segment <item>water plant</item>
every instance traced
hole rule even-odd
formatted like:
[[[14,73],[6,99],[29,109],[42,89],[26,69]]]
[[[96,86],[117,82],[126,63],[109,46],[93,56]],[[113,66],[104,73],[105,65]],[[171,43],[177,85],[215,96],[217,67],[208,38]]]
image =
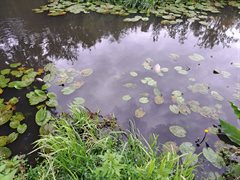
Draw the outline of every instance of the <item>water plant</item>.
[[[86,110],[72,105],[70,108],[71,114],[63,114],[56,118],[54,122],[54,129],[53,133],[44,136],[36,142],[37,148],[44,160],[36,167],[29,170],[28,179],[51,179],[64,179],[68,178],[73,179],[153,179],[163,178],[178,179],[184,178],[189,179],[194,179],[194,170],[196,166],[191,164],[196,158],[192,157],[192,153],[185,153],[180,156],[173,151],[169,150],[168,152],[162,153],[157,142],[157,137],[153,135],[149,141],[146,141],[134,127],[130,133],[124,132],[116,126],[111,127],[108,122],[113,120],[102,119],[98,116],[92,118]]]

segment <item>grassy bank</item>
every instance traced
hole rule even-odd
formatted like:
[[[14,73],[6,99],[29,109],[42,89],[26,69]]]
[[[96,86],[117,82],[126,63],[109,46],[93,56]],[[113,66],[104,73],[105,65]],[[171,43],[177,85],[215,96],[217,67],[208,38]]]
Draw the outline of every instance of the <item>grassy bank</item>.
[[[44,160],[36,167],[30,170],[28,174],[28,179],[162,179],[166,178],[173,179],[194,179],[194,168],[196,167],[191,165],[194,160],[190,154],[177,155],[174,151],[170,151],[163,153],[159,151],[159,147],[157,143],[157,137],[153,136],[149,143],[139,134],[135,131],[128,133],[113,128],[112,123],[107,120],[102,120],[97,117],[91,118],[85,110],[71,107],[71,114],[64,114],[54,120],[54,130],[51,134],[44,136],[37,142],[38,148]]]

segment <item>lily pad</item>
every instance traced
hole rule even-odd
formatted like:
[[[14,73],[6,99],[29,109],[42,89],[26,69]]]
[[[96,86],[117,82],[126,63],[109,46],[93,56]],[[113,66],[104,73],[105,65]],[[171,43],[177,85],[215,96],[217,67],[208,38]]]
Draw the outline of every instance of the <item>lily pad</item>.
[[[21,63],[13,63],[9,65],[11,68],[15,68],[21,66]]]
[[[149,103],[149,99],[146,97],[141,97],[140,99],[139,97],[139,102],[143,104]]]
[[[222,169],[220,168],[225,167],[225,163],[222,157],[215,152],[215,151],[210,148],[208,148],[204,147],[203,150],[203,154],[206,159],[214,166],[217,168]]]
[[[219,93],[215,91],[211,91],[211,95],[217,100],[222,101],[224,100],[224,97],[219,94]]]
[[[174,113],[175,114],[179,114],[180,111],[178,106],[174,105],[170,105],[169,107],[170,111]]]
[[[47,96],[44,91],[37,89],[35,90],[30,92],[26,94],[26,96],[29,100],[30,105],[36,105],[40,103],[45,101],[47,98]]]
[[[23,134],[27,129],[27,125],[24,123],[20,125],[17,127],[17,132],[21,134]]]
[[[51,118],[51,114],[50,111],[46,110],[46,106],[45,108],[42,108],[36,113],[35,120],[38,125],[41,126],[45,125]]]
[[[123,101],[128,101],[132,99],[133,98],[129,95],[126,95],[122,96],[122,98]]]
[[[11,75],[17,77],[21,77],[23,74],[23,72],[21,71],[13,70],[12,72],[11,70]]]
[[[10,78],[6,78],[4,75],[0,75],[0,88],[3,88],[7,87],[8,83],[10,82]]]
[[[18,137],[18,133],[14,132],[12,132],[12,133],[8,135],[8,141],[7,142],[8,144],[14,142]]]
[[[8,75],[9,74],[11,70],[9,69],[3,69],[2,71],[1,69],[1,74],[4,75]]]
[[[133,71],[129,73],[131,74],[130,75],[133,77],[137,77],[138,75],[139,74]]]
[[[46,105],[49,107],[57,107],[58,105],[58,101],[55,99],[48,99],[50,100],[46,101]]]
[[[0,147],[0,157],[3,157],[1,158],[6,159],[10,157],[12,153],[10,149],[6,147]]]
[[[84,69],[80,71],[80,75],[85,77],[89,76],[93,73],[93,69],[89,68],[85,69]]]
[[[83,105],[86,101],[84,98],[80,97],[76,97],[75,99],[74,97],[73,104],[78,106]]]
[[[6,145],[8,141],[8,136],[0,136],[0,147],[2,147]]]
[[[123,85],[124,87],[129,88],[136,88],[138,86],[136,84],[132,83],[127,83]]]
[[[179,147],[180,152],[183,154],[194,153],[196,149],[191,142],[186,142],[182,143]]]
[[[202,55],[195,53],[193,54],[189,56],[188,56],[191,60],[199,62],[204,60],[204,57]]]
[[[155,104],[158,104],[159,105],[164,103],[164,99],[163,96],[155,96],[154,99]]]
[[[144,117],[145,113],[146,114],[144,110],[141,108],[139,108],[135,110],[135,115],[137,118],[141,118]]]
[[[184,138],[182,137],[186,137],[187,132],[183,127],[175,125],[171,126],[170,125],[169,129],[172,134],[177,137]]]

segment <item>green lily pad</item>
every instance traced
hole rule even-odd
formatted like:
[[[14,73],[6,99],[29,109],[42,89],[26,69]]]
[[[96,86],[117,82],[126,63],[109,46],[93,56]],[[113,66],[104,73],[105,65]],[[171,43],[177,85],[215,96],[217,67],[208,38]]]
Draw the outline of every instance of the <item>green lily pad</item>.
[[[191,60],[199,62],[204,60],[204,57],[202,55],[195,53],[193,54],[189,56],[188,56]]]
[[[75,99],[74,97],[73,103],[74,105],[79,106],[83,105],[86,101],[84,98],[80,97],[76,97]]]
[[[133,98],[129,95],[126,95],[122,96],[122,98],[123,101],[128,101],[132,99]]]
[[[41,90],[37,89],[35,90],[30,92],[26,94],[26,96],[29,100],[30,105],[36,105],[40,103],[45,101],[47,98],[47,96],[45,92]]]
[[[1,158],[6,159],[10,157],[12,153],[10,149],[6,147],[0,147],[0,157],[3,157]]]
[[[15,121],[11,121],[9,124],[10,128],[15,129],[20,125],[20,121],[19,121],[13,120]]]
[[[211,91],[211,95],[217,100],[222,101],[224,100],[224,97],[219,94],[219,93],[215,91]]]
[[[46,106],[45,108],[42,108],[36,113],[35,120],[38,125],[41,126],[45,125],[51,118],[51,114],[50,111],[46,110]]]
[[[49,107],[57,107],[58,105],[58,101],[55,99],[48,99],[50,100],[46,101],[46,105]]]
[[[21,63],[13,63],[9,65],[11,68],[15,68],[21,66]]]
[[[141,97],[140,99],[139,97],[139,102],[143,104],[149,103],[149,99],[146,97]]]
[[[16,112],[15,115],[14,114],[11,118],[11,121],[19,121],[19,122],[25,119],[24,115],[20,112]]]
[[[73,93],[74,91],[75,93],[75,88],[71,87],[66,87],[61,90],[61,91],[64,95],[68,95]]]
[[[203,154],[206,159],[214,166],[217,168],[221,169],[221,168],[226,166],[223,158],[219,155],[213,150],[210,148],[208,148],[204,147],[203,150]]]
[[[67,8],[66,7],[66,11],[68,11],[74,14],[78,14],[82,12],[85,13],[89,13],[86,9],[86,7],[81,4],[76,4],[71,6]]]
[[[182,143],[179,147],[180,152],[183,154],[194,153],[196,149],[191,142],[186,142]]]
[[[7,87],[8,83],[10,82],[10,78],[6,78],[4,75],[0,75],[0,88],[3,88]]]
[[[138,75],[139,74],[133,71],[129,73],[131,74],[130,75],[133,77],[137,77]]]
[[[18,137],[18,133],[14,132],[12,132],[12,133],[8,135],[8,141],[7,142],[8,144],[14,142]]]
[[[50,99],[55,99],[53,100],[57,99],[57,95],[55,93],[51,92],[49,92],[48,94],[47,92],[47,97]]]
[[[44,84],[41,88],[41,90],[46,90],[50,88],[51,86],[51,84]]]
[[[135,111],[135,115],[137,118],[141,118],[145,116],[145,114],[146,114],[142,108],[137,108]]]
[[[12,105],[16,105],[19,101],[17,97],[14,97],[12,98],[7,102]]]
[[[6,111],[0,111],[0,126],[6,123],[11,119],[12,115],[12,111],[4,110]]]
[[[127,83],[123,85],[124,87],[129,88],[136,88],[138,86],[136,84],[132,83]]]
[[[8,141],[8,136],[0,136],[0,147],[2,147],[6,145]]]
[[[169,107],[170,111],[174,113],[175,114],[179,114],[180,112],[180,110],[178,106],[174,105],[170,105]]]
[[[140,20],[144,21],[148,21],[150,19],[148,17],[136,16],[132,18],[126,18],[122,21],[127,22],[136,22]]]
[[[80,71],[80,75],[85,77],[89,76],[93,73],[93,69],[87,68],[88,69],[84,69]]]
[[[21,134],[22,134],[27,130],[27,126],[24,122],[23,124],[20,124],[17,128],[17,132]]]
[[[3,69],[2,71],[1,69],[1,74],[4,75],[8,75],[9,74],[11,70],[9,69]]]
[[[206,84],[200,83],[196,83],[192,85],[187,86],[189,87],[187,88],[192,91],[194,93],[196,93],[207,94],[209,90],[209,86]]]
[[[16,77],[20,77],[24,74],[23,73],[22,71],[14,70],[12,72],[11,70],[11,75]]]
[[[182,137],[186,137],[187,132],[183,127],[175,125],[171,126],[170,125],[169,129],[172,134],[177,137],[184,138]]]
[[[154,95],[157,96],[161,96],[161,92],[156,86],[153,90]]]

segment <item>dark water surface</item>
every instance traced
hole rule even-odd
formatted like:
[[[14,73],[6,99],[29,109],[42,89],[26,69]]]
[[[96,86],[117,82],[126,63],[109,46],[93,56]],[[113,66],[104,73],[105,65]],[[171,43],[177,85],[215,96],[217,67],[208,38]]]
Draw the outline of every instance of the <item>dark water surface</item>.
[[[6,67],[8,63],[21,62],[27,67],[41,68],[51,61],[59,68],[73,68],[80,71],[85,68],[92,68],[95,72],[89,77],[85,78],[85,85],[71,95],[66,96],[61,93],[61,87],[55,85],[49,89],[57,94],[61,107],[56,110],[67,109],[67,105],[76,97],[80,96],[86,99],[86,106],[93,111],[100,109],[102,114],[114,113],[122,126],[127,128],[129,119],[136,120],[136,124],[146,138],[152,132],[159,134],[159,140],[163,143],[170,140],[180,143],[187,141],[194,142],[197,137],[202,137],[204,129],[209,127],[213,124],[218,124],[218,121],[206,118],[196,113],[187,116],[173,114],[169,109],[169,105],[173,104],[171,100],[171,92],[175,90],[183,91],[185,100],[196,100],[206,106],[222,105],[221,117],[240,127],[227,101],[233,101],[239,105],[239,101],[233,95],[240,80],[240,68],[235,67],[232,63],[240,63],[240,17],[232,8],[226,8],[221,15],[211,16],[208,27],[186,21],[176,25],[162,26],[159,18],[153,18],[148,22],[124,23],[122,17],[92,13],[85,15],[68,15],[60,17],[49,17],[45,14],[34,14],[30,10],[43,3],[42,1],[10,0],[0,0],[0,69]],[[15,153],[25,153],[31,151],[30,143],[38,138],[38,128],[34,121],[34,108],[30,107],[25,96],[27,90],[20,91],[6,90],[3,96],[7,99],[14,96],[22,98],[16,110],[24,112],[27,117],[28,131],[13,144],[9,145]],[[154,105],[152,88],[142,84],[140,80],[148,75],[156,80],[165,100],[163,105]],[[211,91],[216,91],[224,97],[224,101],[219,101],[213,98],[209,93],[205,95],[198,93],[193,93],[186,87],[195,83],[207,83]],[[162,67],[166,67],[170,70],[162,78],[152,71],[147,71],[141,66],[147,57],[154,60],[153,64],[158,64]],[[176,124],[184,127],[188,132],[186,138],[176,138],[169,132],[168,127]],[[141,104],[137,101],[143,92],[149,93],[150,104]],[[194,53],[198,53],[205,57],[205,61],[197,62],[190,60],[188,56]],[[190,68],[187,75],[180,75],[173,68],[178,65]],[[137,107],[141,107],[147,112],[143,118],[137,119],[134,114]],[[213,74],[214,69],[230,72],[231,76],[227,79],[218,74]],[[127,82],[137,83],[137,88],[131,90],[122,86]],[[209,135],[208,140],[210,147],[218,139],[215,135]],[[129,94],[134,98],[128,102],[122,101],[121,96]],[[169,57],[170,53],[177,53],[181,57],[174,61]],[[7,125],[0,128],[0,135],[8,133]],[[129,75],[129,71],[136,71],[139,75],[134,78]],[[189,81],[189,78],[196,78],[195,82]],[[202,152],[200,147],[196,152]],[[211,170],[217,170],[212,166]]]

